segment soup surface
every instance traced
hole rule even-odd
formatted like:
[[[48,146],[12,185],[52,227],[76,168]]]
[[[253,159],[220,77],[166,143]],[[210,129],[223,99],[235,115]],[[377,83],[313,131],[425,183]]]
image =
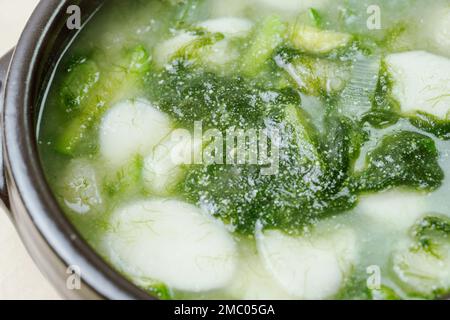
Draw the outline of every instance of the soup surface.
[[[450,141],[450,1],[388,0],[198,0],[112,1],[108,2],[87,22],[58,64],[44,98],[38,131],[40,153],[48,180],[63,210],[91,246],[118,271],[148,292],[163,299],[374,299],[439,298],[450,291]]]

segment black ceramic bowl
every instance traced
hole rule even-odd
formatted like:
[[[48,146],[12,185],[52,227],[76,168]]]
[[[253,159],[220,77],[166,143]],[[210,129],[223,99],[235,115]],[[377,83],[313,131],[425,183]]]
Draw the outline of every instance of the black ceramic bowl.
[[[67,10],[70,5],[79,5],[83,16],[82,21],[86,21],[102,4],[102,0],[42,0],[32,15],[15,49],[0,60],[0,86],[2,93],[0,104],[2,111],[1,129],[3,148],[3,154],[0,158],[1,166],[0,186],[2,198],[21,237],[31,255],[41,270],[53,284],[63,297],[77,299],[129,299],[142,298],[147,299],[151,297],[125,279],[100,258],[82,238],[66,218],[53,195],[45,179],[37,149],[36,129],[39,109],[41,105],[41,96],[64,49],[77,34],[77,30],[70,30],[65,26],[68,18]],[[75,289],[65,284],[71,280],[69,266],[77,266],[81,272],[81,289]]]
[[[42,0],[31,17],[15,49],[0,59],[0,109],[2,113],[1,131],[2,141],[0,162],[0,195],[19,233],[29,252],[41,270],[64,298],[78,299],[151,299],[153,298],[124,278],[106,263],[82,238],[65,216],[52,193],[45,179],[37,149],[36,131],[39,110],[42,103],[42,95],[64,50],[77,35],[77,30],[70,30],[65,26],[68,18],[67,8],[72,5],[78,5],[83,15],[82,21],[87,21],[101,6],[105,0]],[[81,272],[81,289],[75,289],[66,285],[71,279],[71,266],[77,266]]]

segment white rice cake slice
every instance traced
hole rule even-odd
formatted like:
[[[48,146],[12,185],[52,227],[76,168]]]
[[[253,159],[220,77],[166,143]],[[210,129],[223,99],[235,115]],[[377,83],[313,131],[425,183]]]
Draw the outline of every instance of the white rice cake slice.
[[[417,293],[427,296],[433,296],[437,291],[448,290],[450,287],[450,248],[448,245],[443,248],[444,254],[438,257],[426,252],[422,250],[415,250],[410,244],[402,250],[395,251],[392,258],[392,268],[394,273],[400,282],[401,287],[408,292]]]
[[[100,127],[99,139],[100,143],[100,153],[107,162],[114,167],[118,167],[125,164],[135,155],[146,155],[172,131],[172,125],[169,116],[159,110],[149,102],[145,100],[126,100],[118,103],[107,112],[102,120]]]
[[[212,45],[208,45],[199,49],[199,58],[204,62],[211,66],[218,66],[226,64],[238,58],[238,52],[229,47],[229,41],[231,38],[242,37],[246,36],[253,27],[253,23],[249,19],[230,17],[223,17],[219,18],[207,20],[197,24],[198,27],[203,28],[207,31],[213,33],[222,33],[226,38]],[[154,54],[156,63],[161,67],[170,62],[177,52],[199,38],[194,32],[183,31],[177,31],[174,37],[165,41],[157,47]]]
[[[333,230],[333,233],[325,236],[318,234],[311,237],[291,237],[279,231],[267,231],[257,236],[258,250],[268,270],[289,295],[302,299],[324,299],[329,298],[336,294],[343,284],[345,277],[351,270],[356,260],[356,237],[353,231],[348,229]]]
[[[101,205],[103,201],[99,191],[97,174],[95,169],[89,161],[85,159],[75,159],[77,160],[72,160],[65,170],[64,176],[59,187],[60,193],[66,206],[73,211],[80,214],[84,214],[88,213],[93,209]]]
[[[392,190],[371,195],[362,196],[356,209],[360,214],[366,216],[375,221],[389,228],[392,228],[400,230],[408,230],[422,215],[426,213],[426,200],[427,196],[416,192],[411,192],[396,190]]]
[[[196,292],[218,289],[227,285],[233,277],[236,266],[236,250],[234,241],[223,224],[203,213],[199,208],[186,203],[174,200],[148,200],[134,203],[114,212],[110,221],[111,228],[104,238],[104,244],[112,262],[137,281],[144,278],[158,280],[175,289]]]
[[[196,160],[202,154],[202,143],[201,139],[194,140],[189,131],[185,130],[175,130],[165,139],[158,145],[152,151],[144,160],[143,177],[147,190],[158,195],[166,195],[171,192],[173,188],[183,177],[184,170],[181,166],[194,164]]]
[[[231,284],[227,287],[226,291],[233,299],[250,300],[276,300],[293,299],[278,283],[274,278],[272,274],[267,271],[263,264],[262,260],[257,251],[254,247],[244,243],[240,243],[240,257],[236,273]]]
[[[436,55],[423,51],[408,51],[410,52],[399,53],[388,55],[385,60],[387,65],[388,71],[393,81],[392,95],[400,104],[402,113],[409,115],[413,115],[416,111],[421,111],[442,119],[448,119],[450,108],[450,59]]]
[[[231,47],[229,41],[233,38],[245,37],[249,33],[253,26],[253,23],[249,20],[241,18],[227,17],[207,20],[199,24],[198,26],[203,28],[212,33],[222,33],[225,37],[225,38],[209,47],[204,50],[202,59],[204,63],[213,68],[219,66],[223,66],[233,61],[236,61],[239,57],[239,53],[237,49]]]

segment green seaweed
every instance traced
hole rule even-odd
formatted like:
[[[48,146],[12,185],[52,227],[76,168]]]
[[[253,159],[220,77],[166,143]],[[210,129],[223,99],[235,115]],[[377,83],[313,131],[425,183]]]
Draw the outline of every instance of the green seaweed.
[[[376,128],[383,128],[396,124],[400,117],[399,115],[400,105],[391,95],[391,93],[393,82],[387,70],[387,67],[384,61],[382,61],[377,85],[375,93],[372,99],[372,108],[369,113],[365,115],[364,120],[368,122]]]
[[[430,191],[434,190],[440,187],[444,178],[444,174],[438,163],[438,153],[434,141],[430,138],[426,136],[415,132],[404,131],[388,136],[384,137],[377,147],[367,155],[366,162],[366,169],[357,177],[356,188],[360,191],[378,191],[389,188],[402,186],[419,190]]]
[[[419,111],[413,116],[409,118],[410,123],[416,127],[424,131],[432,134],[438,138],[444,140],[450,140],[450,121],[440,119],[432,115]]]
[[[214,165],[191,168],[188,173],[181,191],[189,201],[196,203],[207,210],[212,215],[220,218],[225,222],[233,227],[237,233],[252,236],[258,222],[266,229],[276,228],[292,233],[300,233],[309,226],[313,225],[323,218],[352,208],[356,203],[357,198],[350,191],[344,182],[347,178],[347,173],[343,173],[341,185],[337,185],[334,176],[329,175],[323,160],[319,152],[319,135],[303,110],[294,106],[286,106],[284,118],[277,125],[281,133],[279,168],[277,173],[273,175],[261,175],[260,166],[250,165]],[[351,153],[350,148],[346,151]],[[348,168],[348,164],[343,165]]]
[[[367,140],[368,134],[358,124],[346,117],[335,113],[333,113],[325,118],[325,133],[322,139],[321,150],[321,154],[327,167],[327,173],[330,177],[329,180],[332,184],[333,190],[337,190],[345,185],[348,181],[349,176],[353,175],[353,166],[360,153],[361,145]]]
[[[161,110],[171,115],[180,126],[192,128],[195,121],[202,121],[203,129],[215,128],[224,132],[229,128],[234,127],[242,129],[249,128],[258,128],[263,126],[265,117],[274,117],[281,112],[283,105],[289,101],[296,104],[300,104],[300,98],[289,90],[279,90],[263,89],[250,83],[240,76],[222,76],[187,66],[182,63],[173,64],[171,71],[164,70],[159,73],[150,74],[146,82],[146,87],[153,101],[160,106]]]

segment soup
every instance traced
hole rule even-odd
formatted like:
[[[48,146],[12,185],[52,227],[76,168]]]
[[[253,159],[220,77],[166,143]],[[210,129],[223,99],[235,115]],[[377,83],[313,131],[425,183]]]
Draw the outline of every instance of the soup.
[[[58,64],[43,103],[38,132],[40,153],[47,179],[65,213],[90,245],[109,263],[131,281],[160,299],[436,299],[450,291],[450,177],[450,115],[450,1],[405,0],[380,1],[288,0],[184,0],[136,1],[108,1],[81,30]]]

